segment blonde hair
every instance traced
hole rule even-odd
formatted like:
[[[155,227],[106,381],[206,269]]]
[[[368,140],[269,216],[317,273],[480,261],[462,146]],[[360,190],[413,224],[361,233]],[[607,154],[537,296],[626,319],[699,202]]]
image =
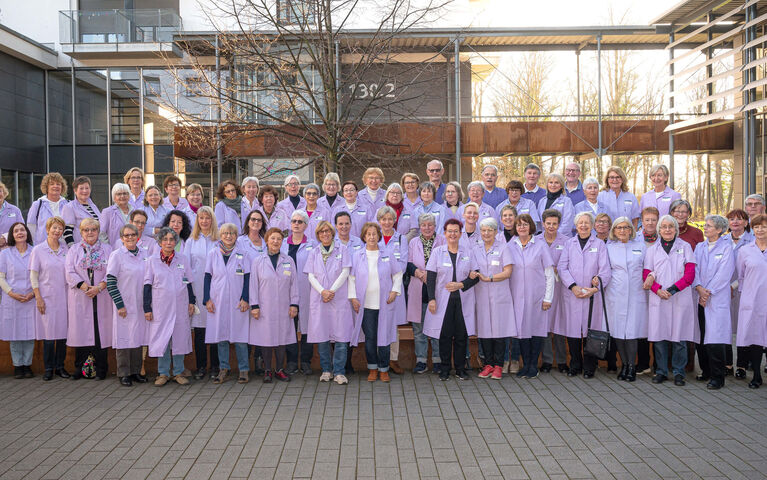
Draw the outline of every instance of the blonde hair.
[[[369,167],[364,171],[362,178],[364,184],[370,175],[376,175],[380,176],[382,184],[385,180],[385,177],[382,170],[380,168],[376,167]]]
[[[549,180],[554,179],[556,179],[560,184],[562,188],[562,195],[566,197],[566,180],[561,174],[554,172],[547,174],[546,180],[547,186],[546,190],[548,191],[548,184]]]
[[[315,229],[315,237],[319,239],[319,233],[323,230],[327,228],[329,228],[331,232],[331,235],[335,236],[335,229],[330,222],[326,221],[322,220],[324,221],[319,222],[316,228]]]
[[[62,187],[61,196],[65,198],[68,190],[67,186],[67,182],[61,174],[57,172],[51,172],[44,176],[41,182],[40,189],[43,194],[47,195],[48,186],[51,182],[55,183],[59,183]]]
[[[132,168],[128,170],[124,176],[124,183],[128,184],[131,176],[133,172],[138,172],[141,174],[142,178],[142,189],[144,188],[145,178],[145,174],[143,170],[141,168],[137,167],[132,167]]]
[[[621,177],[622,181],[621,187],[621,191],[626,192],[628,191],[628,180],[626,175],[620,166],[612,166],[607,169],[604,176],[603,185],[602,191],[606,191],[610,190],[608,180],[608,176],[612,173],[616,173]]]
[[[81,231],[85,228],[89,226],[94,226],[99,229],[100,229],[100,222],[97,220],[91,217],[87,217],[83,219],[82,219],[78,227],[78,230]]]
[[[628,224],[631,230],[630,236],[630,240],[634,240],[636,236],[636,230],[634,227],[633,223],[629,218],[625,216],[621,216],[616,219],[612,224],[609,231],[608,240],[619,241],[614,232],[617,226],[624,223]]]
[[[9,197],[10,193],[8,189],[4,183],[0,182],[0,189],[2,189],[2,190],[6,199]]]
[[[59,224],[64,230],[66,227],[65,221],[61,217],[57,216],[52,216],[54,217],[49,217],[46,221],[45,228],[46,226],[46,233],[48,233],[52,225],[55,223]]]
[[[211,240],[218,241],[220,237],[219,234],[219,230],[216,228],[217,222],[215,214],[212,208],[208,206],[201,206],[198,210],[192,231],[190,237],[194,239],[194,240],[198,240],[202,232],[199,223],[199,218],[201,214],[206,214],[210,216],[212,222],[211,225],[211,232],[209,236]]]

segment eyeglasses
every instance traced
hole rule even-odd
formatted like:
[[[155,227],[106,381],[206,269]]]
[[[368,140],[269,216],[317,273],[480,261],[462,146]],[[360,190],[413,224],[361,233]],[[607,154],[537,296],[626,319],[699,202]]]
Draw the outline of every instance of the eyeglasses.
[[[99,232],[99,229],[97,228],[84,228],[82,231],[86,233]]]
[[[594,223],[599,224],[609,224],[610,222],[606,220],[598,220]]]
[[[291,182],[285,185],[287,187],[296,187],[300,186],[300,184],[296,182]]]
[[[621,180],[623,179],[619,176],[607,176],[608,180]]]
[[[419,183],[416,181],[406,181],[405,180],[404,185],[416,185]]]
[[[343,190],[343,193],[353,193],[357,192],[357,190],[352,188],[348,188]]]
[[[232,193],[236,193],[236,190],[234,189],[228,189],[224,190],[224,193],[227,194]]]
[[[633,228],[627,225],[620,225],[622,226],[617,226],[616,225],[615,230],[630,230]]]
[[[180,188],[180,184],[176,183],[172,183],[167,185],[167,188]]]
[[[299,219],[292,219],[291,222],[291,224],[300,224],[304,223],[304,221]]]
[[[225,231],[220,233],[221,236],[236,236],[237,234],[236,232],[230,231]]]
[[[568,173],[576,173],[581,171],[578,169],[565,169],[565,172]]]
[[[145,221],[135,221],[135,220],[131,222],[131,223],[136,226],[142,226],[146,225],[147,222]]]
[[[437,169],[428,169],[426,170],[430,173],[437,173],[443,170],[439,168],[435,168]]]
[[[125,238],[134,238],[138,236],[137,234],[133,233],[129,233],[127,234],[123,234],[122,237]]]
[[[402,196],[402,192],[392,191],[388,193],[391,195]]]
[[[256,217],[252,217],[248,220],[251,222],[257,222],[261,223],[264,221],[260,218]]]
[[[318,196],[320,195],[316,192],[312,191],[308,192],[305,192],[304,195],[306,197],[313,197]]]

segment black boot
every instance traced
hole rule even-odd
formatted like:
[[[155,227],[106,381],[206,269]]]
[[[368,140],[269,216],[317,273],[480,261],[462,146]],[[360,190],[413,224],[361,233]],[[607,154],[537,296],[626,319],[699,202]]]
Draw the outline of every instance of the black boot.
[[[24,372],[23,367],[19,367],[15,366],[14,369],[14,378],[17,379],[23,379],[24,377]]]
[[[49,381],[52,380],[53,376],[53,370],[45,370],[43,377],[44,382],[45,381]]]
[[[626,380],[627,370],[628,368],[626,364],[623,364],[620,371],[617,376],[617,379],[620,380]]]
[[[23,369],[24,377],[27,378],[32,378],[35,376],[32,371],[31,368],[31,366],[24,366]]]
[[[636,368],[633,364],[627,367],[625,378],[626,382],[634,382],[636,379]]]

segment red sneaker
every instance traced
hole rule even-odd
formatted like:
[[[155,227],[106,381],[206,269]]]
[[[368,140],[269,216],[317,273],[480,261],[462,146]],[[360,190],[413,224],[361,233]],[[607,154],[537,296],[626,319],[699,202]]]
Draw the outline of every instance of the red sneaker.
[[[281,369],[274,373],[274,377],[281,381],[288,382],[290,381],[290,376],[289,376]]]
[[[492,376],[491,378],[495,380],[500,380],[502,379],[502,375],[503,369],[501,366],[495,366],[492,372]]]
[[[491,365],[486,365],[483,370],[478,374],[479,378],[488,378],[493,373],[494,369],[495,368]]]

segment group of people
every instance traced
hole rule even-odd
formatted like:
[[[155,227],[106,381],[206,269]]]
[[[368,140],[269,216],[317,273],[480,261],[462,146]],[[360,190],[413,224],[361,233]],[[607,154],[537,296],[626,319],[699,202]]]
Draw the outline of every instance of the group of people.
[[[564,176],[551,172],[539,187],[540,167],[527,165],[523,181],[511,180],[504,189],[497,188],[498,168],[488,164],[464,192],[459,182],[443,183],[444,167],[437,159],[426,164],[427,181],[410,172],[384,188],[384,172],[372,166],[363,173],[364,188],[328,172],[321,187],[290,174],[284,180],[285,198],[278,201],[278,190],[249,176],[239,184],[229,179],[218,185],[215,208],[203,205],[203,188],[195,183],[184,187],[178,176],[165,177],[162,187],[146,185],[144,171],[134,167],[111,189],[113,204],[101,211],[90,198],[91,182],[86,176],[73,180],[74,199],[66,201],[67,183],[58,172],[46,175],[25,223],[19,209],[7,202],[8,190],[0,183],[0,231],[8,233],[0,255],[0,339],[9,341],[16,379],[30,377],[35,340],[43,340],[44,380],[108,376],[108,348],[115,349],[118,379],[124,386],[146,382],[145,356],[158,358],[156,385],[209,377],[218,384],[230,377],[230,349],[233,344],[239,383],[248,383],[252,358],[264,382],[287,381],[298,372],[310,375],[315,343],[321,368],[320,380],[347,384],[352,349],[363,341],[369,381],[390,381],[390,369],[399,374],[399,325],[412,325],[417,375],[432,370],[443,380],[468,378],[468,337],[478,337],[481,378],[501,379],[505,371],[527,379],[556,368],[569,376],[594,377],[598,359],[584,348],[589,329],[610,331],[607,367],[622,381],[635,382],[637,375],[654,373],[652,382],[684,385],[693,346],[702,372],[695,378],[718,390],[729,373],[742,380],[752,369],[751,389],[761,386],[761,356],[767,344],[767,296],[758,294],[767,287],[767,218],[763,196],[753,195],[725,216],[706,215],[704,232],[688,224],[691,206],[668,186],[669,171],[659,164],[649,172],[654,188],[638,199],[628,191],[628,181],[620,166],[608,168],[601,183],[592,177],[582,180],[579,164],[567,164]],[[67,346],[76,348],[72,375],[64,367]],[[185,356],[195,352],[195,370],[185,369]],[[737,358],[731,347],[736,334]]]

